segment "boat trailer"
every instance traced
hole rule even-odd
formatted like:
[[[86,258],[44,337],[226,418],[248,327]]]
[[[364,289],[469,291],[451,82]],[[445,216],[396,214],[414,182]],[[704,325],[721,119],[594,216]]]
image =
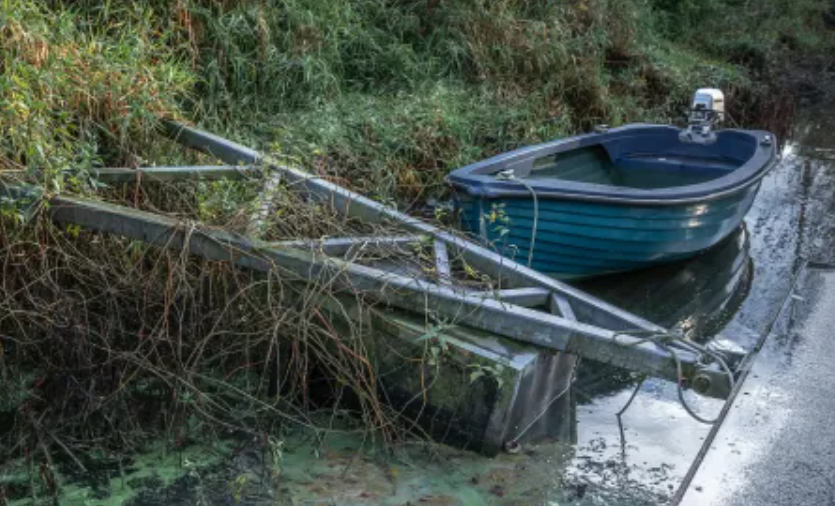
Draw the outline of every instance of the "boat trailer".
[[[60,195],[51,197],[45,211],[54,222],[75,225],[201,256],[213,260],[230,261],[240,266],[264,272],[276,270],[311,280],[327,273],[343,289],[405,311],[427,315],[518,341],[610,364],[647,375],[664,378],[709,397],[727,399],[734,383],[734,368],[744,356],[739,352],[704,346],[683,339],[675,333],[498,254],[460,234],[450,232],[299,169],[274,162],[267,156],[234,142],[182,124],[166,122],[164,134],[181,144],[216,158],[227,165],[99,169],[98,180],[107,183],[130,182],[138,180],[231,179],[263,175],[259,214],[251,232],[244,234],[202,227],[188,227],[178,219],[83,197]],[[270,213],[269,191],[280,183],[311,200],[326,203],[343,216],[369,223],[396,226],[403,234],[395,236],[349,237],[272,242],[257,239],[257,225]],[[364,265],[350,260],[352,251],[361,248],[428,243],[434,248],[436,279],[412,275],[383,264]],[[476,290],[457,282],[451,270],[452,257],[499,281],[500,288],[488,291]],[[9,185],[3,190],[10,196],[20,195],[21,188]]]

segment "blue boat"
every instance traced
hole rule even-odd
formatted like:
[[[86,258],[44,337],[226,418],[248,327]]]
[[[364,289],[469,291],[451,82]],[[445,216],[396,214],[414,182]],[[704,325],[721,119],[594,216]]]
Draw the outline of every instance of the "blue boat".
[[[711,105],[698,107],[699,95],[697,91],[690,126],[684,129],[663,125],[632,125],[611,129],[601,128],[591,133],[516,150],[455,170],[447,179],[454,189],[462,227],[497,248],[501,253],[542,272],[564,279],[579,278],[627,271],[690,257],[716,244],[738,228],[756,196],[762,178],[777,161],[775,136],[763,131],[711,129],[721,115],[710,115]]]

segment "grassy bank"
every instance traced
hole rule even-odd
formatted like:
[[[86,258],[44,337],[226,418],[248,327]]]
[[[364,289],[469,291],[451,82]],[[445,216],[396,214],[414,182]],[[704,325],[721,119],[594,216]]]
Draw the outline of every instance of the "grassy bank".
[[[729,93],[732,123],[756,122],[769,104],[767,91],[786,86],[803,61],[807,72],[821,72],[833,38],[826,24],[827,0],[779,2],[632,0],[514,1],[410,0],[406,1],[290,0],[281,2],[196,0],[34,2],[3,0],[0,15],[5,64],[0,80],[0,92],[5,99],[2,119],[4,165],[10,168],[47,169],[48,176],[81,174],[96,164],[136,163],[140,153],[151,154],[146,134],[159,114],[180,116],[255,145],[274,144],[318,171],[347,177],[355,186],[385,196],[413,197],[439,191],[441,178],[452,167],[516,146],[586,129],[593,124],[676,120],[695,86],[719,86]]]

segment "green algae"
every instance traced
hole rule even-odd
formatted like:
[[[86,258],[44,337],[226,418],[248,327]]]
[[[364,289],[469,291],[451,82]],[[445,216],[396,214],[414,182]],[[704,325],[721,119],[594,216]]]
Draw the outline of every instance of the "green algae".
[[[126,460],[123,478],[117,470],[98,482],[65,471],[60,500],[61,506],[175,506],[221,504],[231,506],[407,506],[482,506],[505,505],[599,504],[583,498],[585,487],[566,473],[575,457],[572,445],[556,442],[527,445],[517,454],[503,453],[490,460],[478,454],[431,443],[413,443],[385,446],[371,442],[365,433],[338,426],[329,431],[306,429],[285,429],[280,440],[267,443],[260,439],[233,437],[217,443],[197,442],[174,452],[160,441]],[[18,470],[4,477],[28,486],[28,476],[22,463]],[[7,506],[33,505],[28,495],[11,502]],[[39,493],[39,504],[52,504],[51,499]],[[601,494],[611,496],[611,491],[600,489]]]
[[[215,466],[230,454],[230,448],[225,442],[197,444],[173,451],[162,442],[158,442],[151,445],[144,451],[131,456],[130,460],[125,462],[122,472],[90,469],[88,473],[74,473],[74,478],[64,477],[59,500],[61,506],[116,506],[128,503],[140,493],[147,490],[171,486],[178,480],[187,475],[196,475]],[[0,485],[13,482],[24,483],[28,490],[29,478],[22,461],[16,466],[17,471],[0,476]],[[8,506],[32,505],[32,500],[29,496],[8,502]],[[38,501],[47,504],[52,500],[44,497],[38,491]]]
[[[294,505],[308,505],[329,504],[357,506],[385,505],[402,506],[407,504],[481,506],[496,504],[537,504],[559,491],[554,486],[560,484],[552,475],[567,454],[565,447],[559,444],[542,446],[542,453],[517,455],[504,454],[494,459],[487,459],[477,454],[437,445],[418,445],[401,447],[392,456],[376,447],[363,447],[361,438],[352,434],[330,434],[318,446],[309,444],[298,445],[291,439],[287,446],[293,450],[286,455],[283,464],[286,493],[290,495]],[[551,462],[546,466],[536,461],[548,458]]]

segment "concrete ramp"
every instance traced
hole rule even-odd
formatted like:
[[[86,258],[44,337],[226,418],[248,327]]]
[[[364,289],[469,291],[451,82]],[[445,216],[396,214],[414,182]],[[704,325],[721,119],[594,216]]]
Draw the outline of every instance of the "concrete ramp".
[[[835,505],[835,266],[806,266],[774,327],[765,341],[747,376],[733,399],[722,423],[714,431],[681,494],[680,506],[765,506]]]

